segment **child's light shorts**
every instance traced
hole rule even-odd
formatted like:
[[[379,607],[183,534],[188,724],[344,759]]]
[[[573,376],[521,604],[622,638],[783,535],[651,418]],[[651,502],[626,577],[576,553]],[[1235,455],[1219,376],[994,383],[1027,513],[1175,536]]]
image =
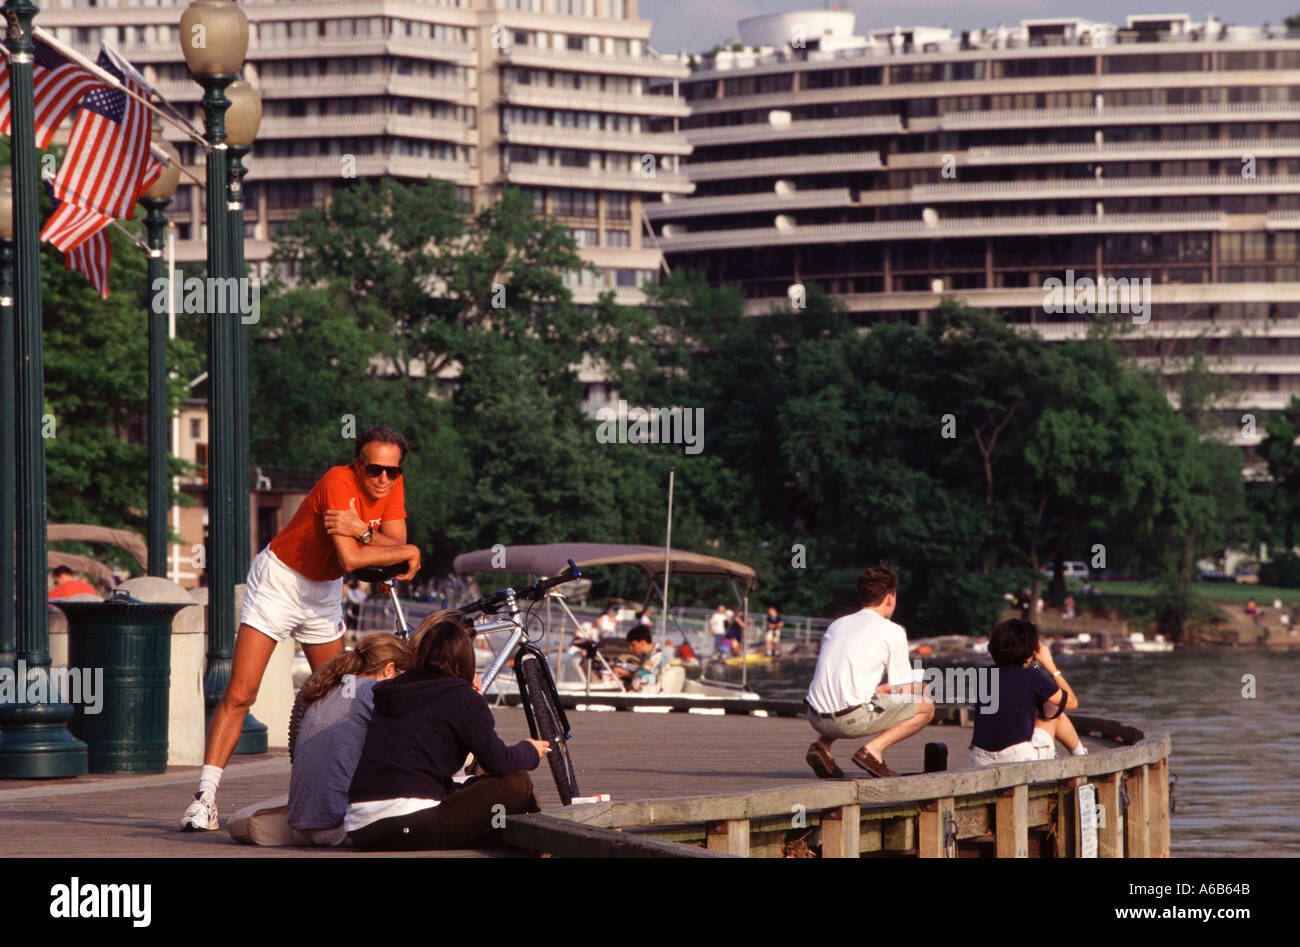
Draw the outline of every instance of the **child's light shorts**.
[[[1024,762],[1056,759],[1055,740],[1044,730],[1035,726],[1031,740],[1012,745],[995,752],[972,746],[970,750],[970,765],[974,767],[1013,762]]]

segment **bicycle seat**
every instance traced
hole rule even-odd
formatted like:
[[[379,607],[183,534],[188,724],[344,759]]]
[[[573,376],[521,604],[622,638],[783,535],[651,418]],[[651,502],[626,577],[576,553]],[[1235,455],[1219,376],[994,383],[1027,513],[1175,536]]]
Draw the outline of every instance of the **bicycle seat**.
[[[353,571],[349,574],[358,581],[373,583],[378,582],[385,582],[406,572],[409,567],[407,563],[399,563],[387,566],[381,566],[364,567]]]

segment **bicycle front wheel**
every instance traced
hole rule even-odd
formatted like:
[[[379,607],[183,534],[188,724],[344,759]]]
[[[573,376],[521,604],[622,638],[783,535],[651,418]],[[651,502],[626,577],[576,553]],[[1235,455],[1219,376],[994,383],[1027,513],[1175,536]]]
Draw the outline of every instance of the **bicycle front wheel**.
[[[535,739],[549,741],[551,748],[547,758],[562,805],[570,805],[576,791],[576,780],[556,702],[556,697],[546,669],[536,655],[525,652],[516,661],[516,672],[528,720]]]

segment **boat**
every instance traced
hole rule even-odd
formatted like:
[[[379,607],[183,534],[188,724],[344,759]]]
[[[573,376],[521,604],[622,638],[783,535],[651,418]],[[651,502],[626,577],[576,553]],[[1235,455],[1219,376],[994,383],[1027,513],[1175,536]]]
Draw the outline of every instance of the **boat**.
[[[1130,651],[1138,653],[1167,653],[1174,651],[1174,643],[1167,640],[1163,635],[1157,634],[1153,640],[1147,640],[1144,634],[1140,632],[1132,632],[1126,642],[1121,640],[1118,651]]]
[[[743,585],[742,608],[757,582],[754,570],[745,564],[683,550],[639,545],[582,543],[560,543],[487,549],[458,556],[452,565],[457,575],[492,572],[546,576],[560,573],[571,558],[585,574],[592,567],[626,565],[639,569],[650,585],[650,592],[657,591],[666,571],[671,577],[724,578]],[[613,673],[609,657],[625,649],[622,640],[603,639],[588,671],[578,654],[556,653],[551,663],[561,701],[566,709],[621,709],[708,710],[722,712],[750,712],[748,705],[761,697],[745,685],[689,678],[682,662],[671,663],[664,673],[662,691],[654,695],[625,691]],[[519,698],[513,674],[502,673],[485,694],[508,703]],[[548,593],[546,603],[560,608],[577,631],[582,626],[568,608],[562,586]],[[493,656],[480,651],[480,661],[485,665]],[[684,642],[687,633],[672,619]],[[568,642],[570,635],[559,635],[560,640]]]

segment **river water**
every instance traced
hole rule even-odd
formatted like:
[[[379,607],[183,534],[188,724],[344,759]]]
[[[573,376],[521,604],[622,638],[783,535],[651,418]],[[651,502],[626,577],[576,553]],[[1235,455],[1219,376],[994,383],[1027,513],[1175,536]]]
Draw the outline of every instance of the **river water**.
[[[1171,773],[1177,777],[1171,826],[1172,854],[1182,857],[1300,856],[1300,653],[1218,649],[1184,651],[1101,662],[1069,664],[1065,670],[1080,699],[1079,713],[1164,729],[1172,739]],[[800,699],[805,692],[814,667],[812,661],[784,662],[776,669],[750,668],[750,686],[766,697]],[[729,668],[728,680],[738,680],[738,672]]]

